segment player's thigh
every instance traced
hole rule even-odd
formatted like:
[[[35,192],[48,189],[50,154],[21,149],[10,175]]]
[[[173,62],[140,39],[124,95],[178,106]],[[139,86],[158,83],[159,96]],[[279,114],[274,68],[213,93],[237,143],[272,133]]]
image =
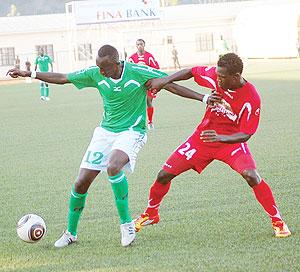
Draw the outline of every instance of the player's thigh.
[[[87,149],[84,155],[81,163],[80,168],[102,171],[106,171],[107,166],[109,158],[112,148],[114,142],[118,134],[108,131],[100,127],[96,127],[94,131],[93,136]]]
[[[239,143],[235,144],[231,144],[225,145],[221,147],[216,157],[216,159],[220,160],[229,165],[232,169],[241,174],[246,170],[255,170],[256,168],[256,163],[247,145],[247,143]]]
[[[114,153],[116,149],[124,152],[128,157],[128,164],[127,162],[124,168],[130,172],[133,172],[134,170],[138,154],[141,149],[145,144],[147,141],[147,134],[131,130],[126,131],[120,133],[120,134],[114,142],[112,148],[111,148]]]
[[[174,175],[178,175],[188,170],[192,169],[200,173],[204,170],[207,165],[213,160],[210,155],[210,153],[204,145],[200,145],[198,140],[194,137],[190,137],[177,148],[166,161],[163,166],[164,171]]]

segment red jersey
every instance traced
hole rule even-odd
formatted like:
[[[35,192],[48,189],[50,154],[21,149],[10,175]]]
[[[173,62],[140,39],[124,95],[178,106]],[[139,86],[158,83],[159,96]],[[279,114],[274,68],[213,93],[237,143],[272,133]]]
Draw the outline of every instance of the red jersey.
[[[137,52],[130,56],[128,60],[130,62],[136,63],[137,64],[146,65],[156,69],[158,69],[160,68],[159,65],[152,54],[146,51],[145,51],[143,55],[139,55]]]
[[[223,99],[223,103],[218,103],[212,107],[207,105],[205,114],[200,124],[198,125],[196,134],[204,130],[214,130],[219,134],[223,134],[228,135],[240,132],[253,135],[258,128],[260,113],[260,97],[254,86],[247,81],[245,85],[238,89],[232,90],[225,90],[219,87],[217,81],[216,67],[197,66],[192,68],[192,72],[195,82],[202,86],[215,90],[220,93]]]

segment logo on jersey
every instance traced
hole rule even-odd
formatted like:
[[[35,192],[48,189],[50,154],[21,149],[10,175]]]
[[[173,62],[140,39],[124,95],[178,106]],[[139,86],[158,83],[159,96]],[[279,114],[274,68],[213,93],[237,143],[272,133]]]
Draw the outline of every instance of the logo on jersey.
[[[120,92],[121,91],[121,87],[119,86],[115,86],[117,87],[114,87],[113,91],[116,92]]]
[[[232,121],[236,121],[237,117],[238,116],[234,113],[233,112],[231,107],[230,104],[223,99],[221,103],[215,103],[215,105],[211,107],[211,112],[215,112],[217,116],[224,115],[222,116],[226,116]]]
[[[256,112],[255,110],[255,115],[258,116],[259,116],[260,112],[260,108],[257,108]]]

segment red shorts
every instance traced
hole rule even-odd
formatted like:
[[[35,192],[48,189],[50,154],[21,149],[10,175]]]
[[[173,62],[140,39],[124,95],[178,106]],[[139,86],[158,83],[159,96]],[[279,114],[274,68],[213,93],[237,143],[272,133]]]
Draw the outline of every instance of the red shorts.
[[[199,173],[203,171],[207,165],[211,163],[215,159],[223,162],[229,165],[234,170],[239,173],[241,173],[245,170],[252,169],[256,169],[256,164],[246,143],[227,144],[223,143],[204,143],[200,140],[199,135],[194,134],[176,149],[163,165],[163,170],[171,174],[177,175],[190,169],[193,169]]]
[[[156,94],[153,93],[152,90],[147,90],[147,96],[152,98],[156,98]]]

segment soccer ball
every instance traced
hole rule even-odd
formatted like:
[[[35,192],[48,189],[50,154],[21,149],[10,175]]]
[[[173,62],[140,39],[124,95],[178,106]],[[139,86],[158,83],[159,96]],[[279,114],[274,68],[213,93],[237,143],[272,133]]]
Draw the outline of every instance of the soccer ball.
[[[21,239],[26,242],[30,243],[34,243],[39,241],[45,235],[46,231],[46,225],[43,219],[39,216],[35,214],[28,214],[26,215],[25,215],[18,221],[17,226],[17,233],[20,239]]]

